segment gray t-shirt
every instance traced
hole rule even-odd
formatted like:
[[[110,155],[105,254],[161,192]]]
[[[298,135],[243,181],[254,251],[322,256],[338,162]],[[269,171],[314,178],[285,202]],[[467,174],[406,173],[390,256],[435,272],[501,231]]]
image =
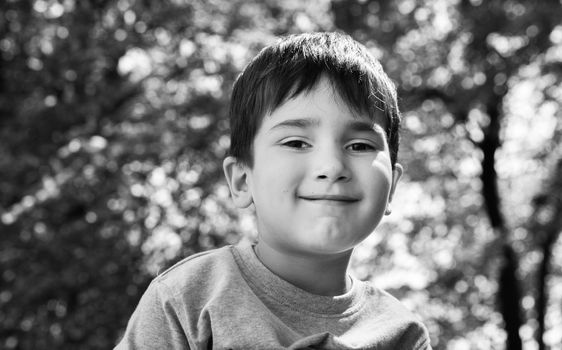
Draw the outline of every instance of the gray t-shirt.
[[[368,283],[353,278],[352,289],[345,294],[333,297],[314,295],[298,288],[275,275],[260,262],[249,242],[194,255],[183,260],[154,279],[141,299],[129,322],[123,338],[115,349],[409,349],[430,349],[428,334],[424,325],[392,296]]]

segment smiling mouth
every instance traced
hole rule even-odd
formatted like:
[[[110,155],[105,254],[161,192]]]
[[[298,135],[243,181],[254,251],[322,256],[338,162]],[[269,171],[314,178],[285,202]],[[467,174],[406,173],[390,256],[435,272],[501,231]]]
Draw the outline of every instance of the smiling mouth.
[[[359,201],[359,199],[355,197],[348,196],[342,195],[307,195],[305,196],[300,196],[301,199],[313,202],[321,202],[337,204],[348,204],[353,203]]]

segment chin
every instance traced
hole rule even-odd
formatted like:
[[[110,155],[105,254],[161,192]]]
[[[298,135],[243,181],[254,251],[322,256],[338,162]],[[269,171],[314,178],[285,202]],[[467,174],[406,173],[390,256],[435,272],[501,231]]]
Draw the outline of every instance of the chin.
[[[320,237],[317,242],[318,244],[309,244],[305,249],[310,253],[320,255],[331,255],[340,254],[348,251],[354,248],[359,242],[356,243],[347,241],[334,241],[326,239],[322,240]]]
[[[320,252],[334,254],[348,251],[358,245],[362,241],[369,236],[370,232],[362,234],[357,234],[357,232],[349,232],[349,230],[340,230],[336,229],[334,230],[326,230],[310,236],[313,237],[314,241],[308,241],[308,246],[313,250]]]

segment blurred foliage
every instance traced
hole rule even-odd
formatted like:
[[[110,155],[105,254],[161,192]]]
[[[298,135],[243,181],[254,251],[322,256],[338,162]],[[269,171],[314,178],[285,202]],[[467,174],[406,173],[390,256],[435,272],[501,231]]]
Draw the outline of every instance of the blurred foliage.
[[[404,123],[400,160],[406,167],[406,177],[394,199],[394,213],[357,249],[352,266],[356,274],[389,290],[425,319],[436,349],[504,349],[506,336],[496,300],[502,243],[513,245],[519,261],[518,276],[522,279],[524,324],[519,331],[524,345],[534,349],[540,328],[536,310],[538,269],[544,257],[543,243],[552,241],[546,288],[548,296],[543,340],[553,348],[562,342],[562,244],[558,241],[560,209],[557,164],[562,157],[560,120],[562,51],[561,3],[557,2],[434,0],[419,1],[318,0],[310,1],[200,0],[160,2],[133,0],[104,1],[7,0],[0,5],[0,270],[0,347],[10,349],[106,349],[116,343],[147,284],[156,273],[191,253],[235,242],[243,235],[253,235],[251,212],[238,212],[231,207],[220,164],[229,145],[227,116],[228,100],[232,81],[259,49],[280,35],[319,30],[344,30],[369,46],[401,89]],[[499,234],[492,224],[483,191],[483,141],[495,121],[499,138],[495,155],[500,212],[504,213],[506,234]]]

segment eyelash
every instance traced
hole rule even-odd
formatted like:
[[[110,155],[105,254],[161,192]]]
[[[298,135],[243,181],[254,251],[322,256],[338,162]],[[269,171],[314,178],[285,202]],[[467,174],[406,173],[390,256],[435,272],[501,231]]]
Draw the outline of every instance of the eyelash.
[[[368,143],[364,142],[355,142],[351,144],[346,146],[346,148],[353,148],[353,146],[361,146],[361,149],[359,150],[355,149],[351,149],[351,151],[359,152],[363,152],[375,150],[375,147],[372,145]]]
[[[304,149],[309,148],[312,146],[310,145],[304,141],[300,140],[288,140],[290,141],[283,142],[282,145],[287,147],[299,149]],[[305,145],[305,147],[301,147],[304,145]],[[297,145],[298,143],[298,147]]]
[[[345,148],[353,152],[365,152],[372,151],[377,148],[372,145],[365,142],[355,142],[345,146]],[[282,145],[290,148],[299,149],[307,149],[313,147],[305,141],[299,140],[288,140],[290,141],[283,142]],[[357,147],[355,146],[360,146],[360,149],[352,149]]]

